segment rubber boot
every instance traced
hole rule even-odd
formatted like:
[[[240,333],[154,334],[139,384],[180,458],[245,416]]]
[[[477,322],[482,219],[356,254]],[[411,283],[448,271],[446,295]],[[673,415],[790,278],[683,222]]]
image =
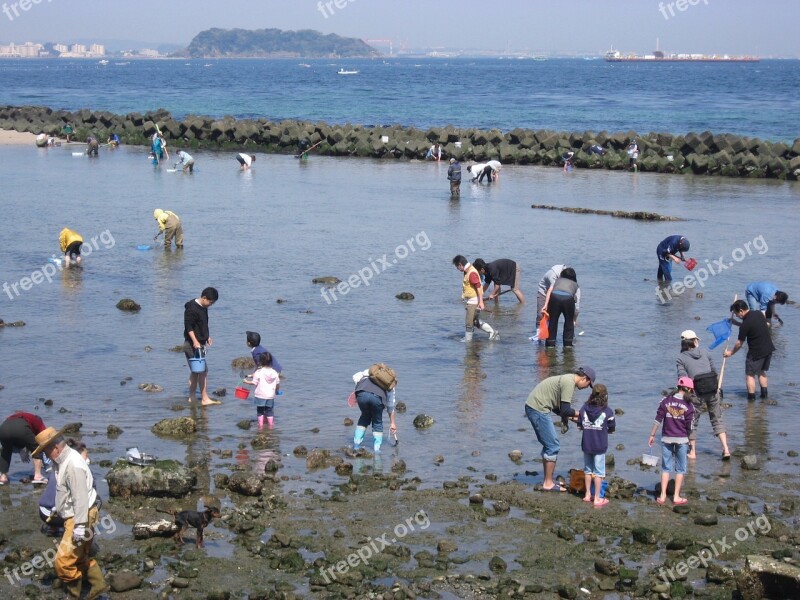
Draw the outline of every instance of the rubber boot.
[[[480,329],[485,332],[489,334],[489,339],[492,340],[496,339],[498,337],[499,333],[491,327],[488,323],[484,322],[480,322]]]
[[[63,587],[65,590],[68,598],[80,598],[81,593],[82,589],[82,579],[77,580],[65,583]]]
[[[363,441],[365,436],[366,428],[361,426],[357,426],[354,434],[353,447],[354,450],[359,450]]]
[[[91,587],[86,597],[86,600],[93,600],[102,594],[109,591],[110,587],[105,580],[101,568],[97,563],[93,563],[86,572],[86,578],[91,585]]]
[[[383,439],[383,433],[373,433],[374,439],[373,448],[374,454],[380,454],[381,450],[381,447]]]
[[[273,429],[274,425],[274,416],[267,416],[266,420],[267,420],[268,427],[269,429]]]
[[[471,342],[473,338],[473,334],[474,332],[473,328],[465,328],[465,334],[464,338],[461,339],[462,342]]]
[[[258,415],[258,418],[257,416],[259,430],[262,430],[264,425],[264,419],[265,419],[264,415]]]
[[[767,399],[768,397],[768,388],[766,387],[762,387],[760,390],[760,398],[763,399]]]

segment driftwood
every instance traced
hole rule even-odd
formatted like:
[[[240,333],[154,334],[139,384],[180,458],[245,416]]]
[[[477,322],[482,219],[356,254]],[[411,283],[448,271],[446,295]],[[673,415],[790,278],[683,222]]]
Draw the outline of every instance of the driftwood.
[[[136,523],[132,530],[134,539],[146,539],[154,537],[169,537],[175,534],[180,528],[172,521],[161,519],[161,520],[149,523]]]
[[[680,218],[662,215],[655,213],[640,211],[631,212],[625,211],[617,211],[599,210],[583,208],[565,207],[560,207],[549,205],[531,205],[531,209],[539,209],[556,210],[564,212],[583,214],[592,214],[612,216],[612,217],[648,221],[683,221]]]

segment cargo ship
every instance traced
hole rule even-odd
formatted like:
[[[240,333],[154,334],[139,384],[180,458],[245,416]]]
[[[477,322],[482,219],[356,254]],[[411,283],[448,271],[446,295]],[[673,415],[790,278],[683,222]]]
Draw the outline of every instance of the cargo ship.
[[[753,56],[711,55],[701,54],[667,54],[660,50],[657,43],[657,49],[650,54],[645,55],[629,54],[624,54],[619,51],[612,48],[604,55],[607,62],[718,62],[737,62],[750,63],[759,62],[760,58]]]

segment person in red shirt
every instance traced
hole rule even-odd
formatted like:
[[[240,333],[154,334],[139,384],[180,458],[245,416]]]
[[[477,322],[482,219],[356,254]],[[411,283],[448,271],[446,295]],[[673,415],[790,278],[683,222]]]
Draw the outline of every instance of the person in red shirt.
[[[13,453],[18,452],[23,462],[30,462],[30,455],[37,447],[35,436],[46,428],[41,418],[30,413],[19,411],[9,416],[0,426],[0,443],[2,447],[0,454],[0,485],[6,485],[9,481],[8,474]],[[35,484],[46,484],[47,480],[42,474],[42,460],[34,458],[34,477],[32,481]]]

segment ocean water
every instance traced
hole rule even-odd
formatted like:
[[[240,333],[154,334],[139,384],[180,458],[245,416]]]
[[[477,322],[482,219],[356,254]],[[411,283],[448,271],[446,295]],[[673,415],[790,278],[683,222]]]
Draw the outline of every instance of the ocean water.
[[[0,103],[47,105],[55,108],[107,110],[120,113],[166,108],[178,118],[190,113],[214,116],[263,117],[274,120],[293,119],[374,125],[396,123],[424,128],[447,125],[508,130],[518,127],[564,131],[621,131],[685,133],[692,131],[726,132],[788,142],[798,137],[797,127],[789,116],[800,112],[796,91],[800,85],[800,60],[765,60],[758,63],[688,64],[607,63],[603,60],[395,59],[379,60],[308,60],[302,68],[299,60],[182,60],[136,61],[113,60],[106,66],[88,60],[0,60]],[[356,76],[338,76],[341,67],[360,71]]]
[[[81,144],[56,148],[0,147],[5,218],[1,222],[0,283],[11,285],[0,293],[0,319],[26,321],[26,327],[0,329],[0,403],[6,412],[31,409],[55,427],[78,420],[96,459],[121,457],[127,447],[181,460],[208,459],[209,470],[200,482],[201,489],[212,490],[211,473],[235,462],[259,464],[275,454],[283,455],[289,491],[344,482],[330,470],[307,473],[304,460],[290,455],[296,445],[337,449],[350,445],[353,431],[343,420],[359,416],[347,403],[352,373],[384,360],[398,371],[398,397],[409,409],[398,417],[400,444],[386,449],[378,464],[358,462],[357,467],[387,469],[397,455],[430,487],[468,472],[534,481],[524,471],[540,471],[539,447],[522,408],[529,391],[543,378],[589,364],[610,390],[610,406],[624,410],[611,443],[617,466],[612,473],[649,486],[657,477],[625,462],[642,455],[661,392],[674,382],[680,331],[692,327],[708,343],[707,325],[724,317],[732,300],[751,281],[770,279],[796,297],[798,184],[576,170],[568,174],[552,168],[504,167],[500,182],[491,186],[464,184],[460,201],[450,201],[444,164],[338,159],[314,156],[306,163],[284,156],[259,155],[253,170],[241,174],[231,153],[196,152],[197,172],[192,176],[152,167],[143,148],[102,149],[99,159],[71,156]],[[744,351],[728,361],[724,384],[731,448],[778,456],[795,447],[793,407],[800,398],[792,346],[800,327],[796,305],[780,310],[786,324],[773,333],[777,348],[770,373],[770,392],[780,405],[747,404],[744,397]],[[508,256],[521,264],[525,306],[507,293],[486,317],[502,334],[491,343],[479,333],[471,346],[461,343],[464,310],[460,301],[461,276],[450,262],[455,253],[490,260]],[[246,355],[245,330],[257,330],[285,368],[284,394],[276,400],[276,423],[269,451],[253,452],[248,444],[256,432],[237,429],[236,422],[255,418],[255,407],[232,396],[241,373],[229,367],[232,359]],[[585,331],[571,352],[545,350],[527,341],[534,327],[536,282],[551,265],[564,261],[575,267],[584,294],[579,330]],[[218,288],[221,300],[211,308],[210,389],[228,388],[221,407],[184,409],[188,370],[183,357],[168,350],[182,341],[183,305],[208,285]],[[701,269],[721,258],[727,269],[667,303],[655,296],[656,244],[675,232],[686,235]],[[171,209],[182,217],[186,239],[185,251],[136,250],[156,233],[153,208]],[[687,219],[677,223],[652,223],[530,209],[532,203],[657,212]],[[78,230],[92,247],[81,268],[53,274],[47,260],[58,251],[58,233],[64,225]],[[200,419],[200,436],[190,443],[155,438],[149,429],[159,419],[190,413]],[[719,448],[705,416],[701,424],[699,456],[688,480],[719,474]],[[574,428],[562,438],[559,474],[581,465],[580,436]],[[311,279],[331,275],[353,284],[334,298]],[[121,313],[114,305],[126,296],[143,305],[138,314]],[[424,412],[437,422],[427,431],[415,431],[411,419]],[[766,463],[766,472],[791,472],[788,463],[778,460]],[[506,458],[510,450],[523,449],[525,464],[517,467]],[[164,386],[162,393],[147,394],[136,387],[148,381]],[[125,431],[117,440],[104,435],[111,422]],[[416,295],[409,303],[394,298],[404,290]],[[39,279],[25,290],[18,286],[24,277]],[[223,460],[215,451],[232,450],[236,458]],[[442,466],[432,464],[437,453],[446,456]],[[25,474],[15,461],[11,478]]]

